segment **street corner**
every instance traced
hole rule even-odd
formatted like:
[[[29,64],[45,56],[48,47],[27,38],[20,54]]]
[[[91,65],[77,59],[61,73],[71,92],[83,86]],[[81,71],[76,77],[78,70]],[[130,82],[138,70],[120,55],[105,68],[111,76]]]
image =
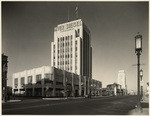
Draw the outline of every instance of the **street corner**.
[[[130,115],[149,115],[149,108],[143,108],[140,110],[136,108],[134,109],[133,109],[127,114]]]

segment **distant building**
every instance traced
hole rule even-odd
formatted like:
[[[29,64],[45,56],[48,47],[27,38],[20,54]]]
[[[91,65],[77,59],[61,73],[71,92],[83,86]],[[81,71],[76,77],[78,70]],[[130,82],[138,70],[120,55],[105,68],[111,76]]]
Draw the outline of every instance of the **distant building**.
[[[102,88],[102,96],[108,96],[109,94],[107,90],[107,88]]]
[[[125,95],[127,95],[127,91],[126,78],[125,71],[123,70],[119,70],[118,75],[118,84],[120,84],[122,88]]]
[[[77,96],[86,96],[88,95],[86,91],[87,84],[86,82],[88,81],[86,77],[84,76],[79,75],[63,70],[54,67],[46,66],[42,66],[44,67],[35,68],[30,70],[26,70],[21,72],[15,73],[13,75],[13,83],[12,90],[13,94],[28,96],[34,96],[51,97],[51,96],[55,97],[59,96],[60,97],[66,96],[70,97]],[[94,95],[100,96],[101,94],[101,89],[102,85],[100,81],[98,81],[91,79],[92,84],[93,88],[91,88],[91,92],[92,92],[96,93]]]
[[[135,95],[134,89],[133,91],[132,89],[129,93],[129,95]]]
[[[125,71],[123,70],[119,70],[118,75],[118,85],[119,83],[122,87],[122,89],[126,89],[126,78]]]
[[[2,101],[3,99],[6,103],[7,99],[7,78],[8,64],[8,56],[7,56],[3,54],[2,55]]]
[[[102,82],[100,81],[94,80],[96,79],[91,79],[91,88],[90,86],[91,90],[91,95],[94,96],[101,96],[102,94]]]
[[[121,88],[121,85],[116,83],[111,84],[107,85],[107,92],[109,96],[114,96],[123,95],[123,92]]]

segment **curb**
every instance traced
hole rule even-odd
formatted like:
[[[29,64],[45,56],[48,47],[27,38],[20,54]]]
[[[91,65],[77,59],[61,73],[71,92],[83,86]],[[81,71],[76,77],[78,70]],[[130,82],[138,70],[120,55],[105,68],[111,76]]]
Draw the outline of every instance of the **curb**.
[[[41,98],[44,100],[66,100],[68,98]]]
[[[10,100],[6,102],[2,101],[2,103],[9,103],[16,102],[20,102],[22,100]]]
[[[61,100],[74,99],[84,99],[86,97],[69,97],[67,98],[41,98],[44,100]]]

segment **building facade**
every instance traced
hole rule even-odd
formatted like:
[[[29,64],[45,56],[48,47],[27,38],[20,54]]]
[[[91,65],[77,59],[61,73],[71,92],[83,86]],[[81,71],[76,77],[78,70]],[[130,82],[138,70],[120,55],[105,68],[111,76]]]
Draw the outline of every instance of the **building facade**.
[[[90,32],[86,25],[85,25],[81,19],[77,19],[79,20],[76,20],[61,24],[57,25],[58,26],[54,28],[54,42],[51,43],[51,66],[54,67],[74,73],[80,75],[85,76],[88,78],[92,78],[92,52],[91,41],[91,37]]]
[[[7,99],[7,78],[8,64],[8,56],[7,56],[3,54],[2,55],[2,101],[3,99],[6,103]]]
[[[113,84],[109,84],[105,87],[107,88],[102,88],[102,96],[115,96],[126,95],[125,92],[125,91],[120,84],[114,83]]]
[[[111,84],[107,85],[107,91],[109,96],[114,96],[123,95],[123,90],[121,85],[116,83]]]
[[[119,83],[122,87],[122,89],[126,89],[126,78],[125,71],[123,70],[119,70],[118,75],[118,85]]]
[[[53,67],[47,66],[43,66],[43,67],[31,69],[32,70],[27,70],[13,74],[13,86],[12,88],[13,94],[28,96],[33,96],[52,97],[62,97],[66,96],[71,97],[83,96],[87,96],[87,82],[91,81],[91,88],[88,89],[92,92],[90,93],[96,93],[93,95],[98,96],[102,95],[101,94],[102,83],[99,81],[98,81],[91,79],[92,80],[89,79],[87,80],[86,76],[76,75],[78,74],[73,73],[63,70]]]

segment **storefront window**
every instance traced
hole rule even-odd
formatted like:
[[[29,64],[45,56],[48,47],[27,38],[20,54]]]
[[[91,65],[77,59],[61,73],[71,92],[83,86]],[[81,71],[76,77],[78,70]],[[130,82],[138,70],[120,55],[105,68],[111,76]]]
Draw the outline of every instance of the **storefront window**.
[[[32,76],[28,76],[28,84],[31,84],[32,82]]]
[[[22,87],[25,83],[25,77],[21,77],[21,85]]]
[[[40,79],[41,81],[41,74],[37,75],[36,76],[36,81],[37,83]]]
[[[18,78],[16,78],[15,81],[15,88],[19,87],[18,86]]]

